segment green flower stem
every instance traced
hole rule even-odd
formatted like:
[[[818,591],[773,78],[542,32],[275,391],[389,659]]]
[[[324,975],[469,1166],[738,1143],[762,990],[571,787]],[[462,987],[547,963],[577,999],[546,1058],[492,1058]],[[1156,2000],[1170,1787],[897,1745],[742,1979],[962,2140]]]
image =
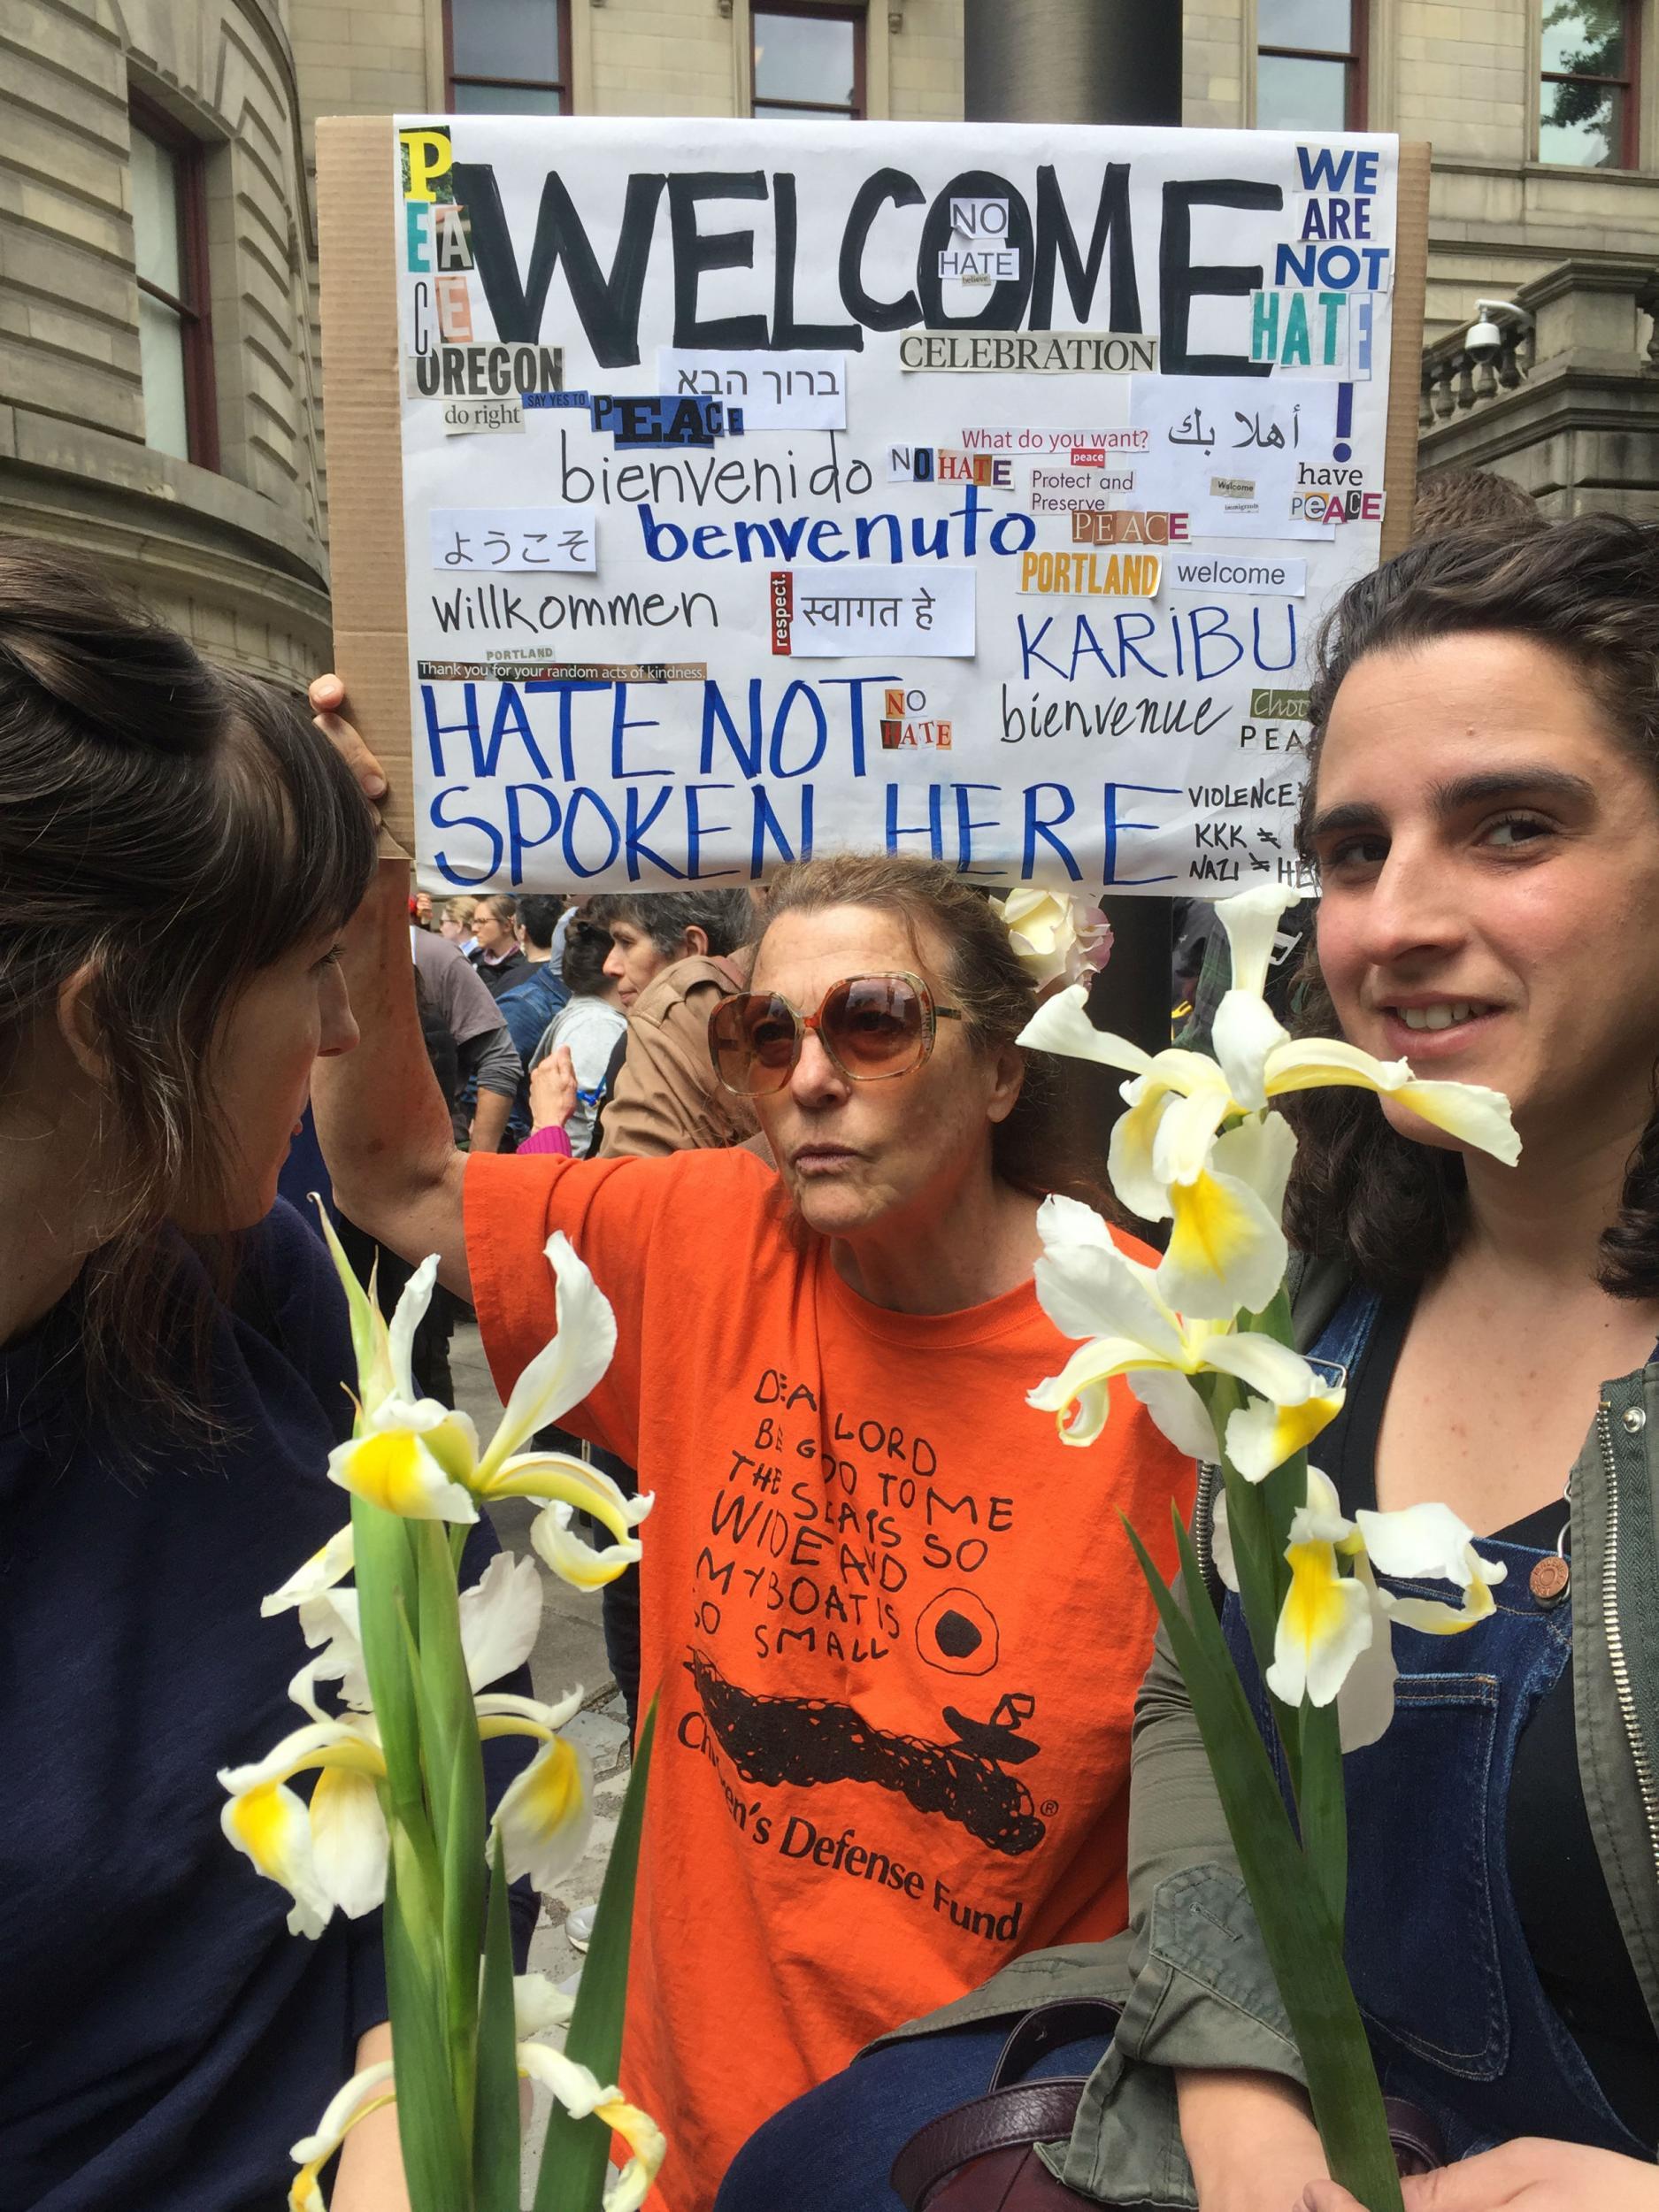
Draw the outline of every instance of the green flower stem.
[[[431,1878],[406,1831],[394,1822],[384,1921],[388,2007],[393,2027],[393,2055],[400,2144],[412,2212],[474,2212],[470,2167],[449,2081],[442,2027],[442,1959],[435,1927],[424,1906],[415,1916],[405,1909],[410,1896]]]
[[[1285,1555],[1293,1517],[1305,1503],[1307,1485],[1307,1456],[1299,1451],[1271,1472],[1260,1486],[1266,1502],[1268,1518],[1273,1533],[1271,1548],[1275,1582],[1275,1618],[1289,1587],[1290,1571]],[[1289,1294],[1283,1283],[1268,1308],[1258,1313],[1244,1313],[1239,1317],[1239,1327],[1268,1336],[1292,1349],[1296,1348]]]
[[[1310,1876],[1215,1611],[1206,1601],[1191,1538],[1176,1514],[1175,1529],[1189,1609],[1176,1599],[1132,1528],[1128,1530],[1187,1687],[1269,1961],[1301,2054],[1316,2123],[1332,2173],[1371,2212],[1403,2212],[1398,2173],[1365,2030],[1346,1972],[1340,1933],[1328,1909],[1324,1885]]]
[[[1275,1563],[1284,1548],[1284,1536],[1276,1529],[1263,1486],[1249,1483],[1233,1466],[1223,1450],[1220,1465],[1227,1507],[1227,1524],[1241,1605],[1257,1667],[1263,1677],[1273,1661],[1281,1595]],[[1248,1402],[1249,1393],[1233,1377],[1219,1374],[1201,1379],[1218,1436],[1224,1435],[1229,1415]],[[1301,1787],[1301,1750],[1299,1734],[1274,1700],[1272,1709],[1294,1793],[1299,1799]]]
[[[351,1512],[361,1639],[372,1699],[388,1770],[388,1793],[396,1818],[424,1821],[424,1795],[414,1684],[399,1616],[412,1622],[416,1615],[416,1570],[408,1523],[354,1494]]]
[[[394,1867],[403,1865],[405,1851],[413,1878],[403,1886],[421,1901],[415,1961],[418,1972],[391,1992],[394,1929],[387,1922],[387,1993],[391,1999],[391,2052],[398,2070],[398,2104],[413,2096],[431,2116],[419,2125],[442,2127],[445,2145],[452,2136],[461,2175],[471,2176],[471,2073],[474,2058],[464,2016],[459,2016],[449,1943],[449,1885],[443,1851],[424,1814],[419,1845],[401,1822],[390,1832]],[[443,1763],[439,1725],[409,1620],[398,1599],[398,1617],[413,1687],[422,1761],[427,1772]],[[412,2212],[448,2212],[452,2200],[458,2212],[473,2212],[470,2196],[425,2200],[411,2185]],[[397,2056],[400,2042],[413,2042],[413,2055],[407,2065]],[[466,2003],[475,2007],[475,1987]]]
[[[520,2195],[520,2126],[516,2054],[512,1962],[503,1847],[498,1832],[494,1839],[479,2026],[477,2067],[477,2113],[473,2133],[472,2164],[477,2212],[518,2212]]]
[[[1223,1451],[1220,1463],[1227,1509],[1226,1522],[1245,1618],[1259,1667],[1264,1671],[1272,1662],[1279,1609],[1273,1565],[1274,1533],[1266,1513],[1266,1502],[1258,1486],[1247,1483],[1232,1466]],[[1218,1438],[1224,1436],[1231,1415],[1248,1402],[1248,1393],[1233,1377],[1219,1373],[1206,1379],[1210,1409]]]

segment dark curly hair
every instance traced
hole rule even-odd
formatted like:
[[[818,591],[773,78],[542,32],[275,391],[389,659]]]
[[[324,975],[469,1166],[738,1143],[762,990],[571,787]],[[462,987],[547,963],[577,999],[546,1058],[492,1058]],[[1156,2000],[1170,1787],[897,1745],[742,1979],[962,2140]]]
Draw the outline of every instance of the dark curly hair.
[[[683,956],[687,932],[695,926],[707,935],[710,954],[724,957],[748,941],[753,927],[754,908],[747,892],[740,887],[671,892],[634,892],[596,895],[586,902],[587,919],[609,932],[614,924],[622,923],[649,936],[662,957],[672,962]]]
[[[1350,587],[1322,626],[1316,642],[1309,768],[1297,843],[1309,862],[1320,754],[1336,695],[1347,675],[1362,657],[1469,633],[1514,634],[1553,649],[1576,667],[1613,731],[1659,783],[1659,534],[1617,517],[1591,515],[1518,539],[1466,532],[1419,542]],[[1374,1095],[1347,1087],[1310,1091],[1285,1102],[1301,1141],[1287,1199],[1286,1227],[1300,1250],[1341,1257],[1363,1282],[1388,1294],[1412,1291],[1448,1261],[1464,1228],[1466,1182],[1461,1154],[1412,1142],[1391,1127]],[[1655,1107],[1627,1165],[1619,1213],[1601,1235],[1599,1280],[1611,1294],[1632,1299],[1659,1296],[1659,1089]],[[1310,940],[1293,1025],[1299,1035],[1336,1034],[1336,1016]]]

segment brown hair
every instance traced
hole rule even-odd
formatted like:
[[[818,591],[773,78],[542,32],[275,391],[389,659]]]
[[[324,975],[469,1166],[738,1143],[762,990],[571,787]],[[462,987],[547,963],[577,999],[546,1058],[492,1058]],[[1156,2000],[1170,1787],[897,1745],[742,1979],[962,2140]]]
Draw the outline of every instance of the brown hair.
[[[759,943],[780,915],[849,906],[882,911],[899,919],[920,954],[918,933],[926,925],[944,941],[948,962],[941,979],[965,1017],[964,1028],[972,1048],[987,1055],[1013,1044],[1036,1008],[1036,987],[1012,949],[1007,929],[987,897],[946,864],[910,856],[840,854],[787,866],[775,879],[762,922]],[[1006,1183],[1035,1195],[1059,1194],[1079,1197],[1119,1225],[1125,1217],[1102,1188],[1081,1114],[1068,1110],[1074,1102],[1065,1072],[1074,1064],[1046,1054],[1025,1058],[1025,1077],[1015,1108],[991,1133],[995,1171]]]
[[[17,1082],[31,1036],[55,1017],[62,987],[82,969],[90,976],[82,998],[103,1060],[110,1232],[81,1276],[83,1341],[94,1399],[122,1398],[179,1427],[213,1425],[201,1393],[212,1305],[182,1239],[165,1225],[186,1186],[227,1188],[235,1146],[214,1094],[211,1051],[222,1018],[255,973],[342,923],[365,891],[375,862],[373,821],[352,777],[296,702],[254,680],[209,668],[183,638],[116,596],[90,565],[41,545],[0,541],[0,1102]],[[222,1287],[226,1258],[206,1279]]]
[[[612,945],[609,932],[597,926],[579,913],[567,930],[561,962],[561,979],[572,997],[603,995],[611,980],[603,971]]]
[[[648,936],[659,954],[671,962],[682,957],[687,934],[694,926],[704,931],[711,956],[726,956],[749,940],[754,926],[754,907],[747,891],[739,887],[673,892],[635,892],[595,895],[583,909],[588,920],[609,933],[616,922],[630,926]]]
[[[1414,542],[1430,537],[1479,531],[1514,537],[1539,533],[1550,526],[1533,498],[1521,486],[1493,472],[1470,467],[1451,467],[1422,474],[1417,480],[1410,534]]]
[[[1582,517],[1520,540],[1472,533],[1421,541],[1350,587],[1319,631],[1310,700],[1311,743],[1297,843],[1310,862],[1319,758],[1336,696],[1346,676],[1363,657],[1472,633],[1512,634],[1552,649],[1576,668],[1614,733],[1659,782],[1659,534],[1612,516]],[[1391,1128],[1374,1096],[1356,1089],[1333,1088],[1303,1093],[1285,1102],[1302,1138],[1287,1199],[1287,1227],[1301,1249],[1340,1256],[1365,1283],[1389,1293],[1411,1290],[1444,1265],[1463,1233],[1466,1183],[1460,1154],[1413,1142]],[[1659,1295],[1659,1110],[1655,1111],[1628,1164],[1619,1213],[1601,1236],[1600,1281],[1612,1294],[1636,1299]],[[1302,1035],[1334,1033],[1335,1016],[1310,940],[1294,1027]]]

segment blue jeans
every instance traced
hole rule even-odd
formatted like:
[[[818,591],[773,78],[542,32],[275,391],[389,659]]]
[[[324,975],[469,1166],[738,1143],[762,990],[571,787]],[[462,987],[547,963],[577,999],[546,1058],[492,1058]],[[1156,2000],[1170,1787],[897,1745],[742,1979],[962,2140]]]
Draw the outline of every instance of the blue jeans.
[[[1384,1737],[1343,1761],[1350,1847],[1346,1958],[1385,2093],[1412,2101],[1439,2123],[1452,2162],[1523,2135],[1538,2135],[1651,2159],[1616,2114],[1539,1979],[1509,1882],[1507,1841],[1509,1795],[1516,1745],[1537,1703],[1558,1683],[1571,1650],[1572,1601],[1547,1610],[1531,1594],[1529,1574],[1543,1554],[1517,1543],[1483,1538],[1480,1550],[1509,1569],[1494,1593],[1494,1612],[1463,1638],[1449,1640],[1397,1625],[1392,1644],[1399,1671],[1394,1717]],[[1227,1597],[1222,1624],[1284,1790],[1285,1767],[1237,1597]],[[1313,1356],[1352,1368],[1362,1350],[1379,1307],[1374,1295],[1356,1290],[1332,1319]],[[1444,1583],[1407,1584],[1379,1578],[1398,1594],[1446,1599]]]
[[[891,2045],[860,2057],[841,2072],[784,2108],[752,2136],[733,2162],[718,2193],[714,2212],[902,2212],[902,2202],[887,2179],[894,2160],[908,2139],[925,2124],[987,2092],[998,2057],[1014,2023],[1011,2016]],[[1110,2039],[1100,2035],[1057,2047],[1034,2063],[1023,2078],[1088,2075],[1103,2055]]]

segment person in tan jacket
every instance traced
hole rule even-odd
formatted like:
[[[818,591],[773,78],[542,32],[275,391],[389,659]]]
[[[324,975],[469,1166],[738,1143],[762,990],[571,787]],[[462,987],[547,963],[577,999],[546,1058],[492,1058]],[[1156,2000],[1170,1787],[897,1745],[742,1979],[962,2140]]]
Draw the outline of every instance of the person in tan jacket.
[[[746,890],[724,890],[599,895],[587,902],[585,918],[610,933],[612,942],[604,972],[614,978],[630,1025],[619,1063],[613,1062],[598,1127],[596,1156],[657,1156],[685,1149],[719,1148],[744,1143],[757,1134],[758,1124],[748,1101],[723,1089],[716,1079],[707,1044],[708,1020],[716,1005],[748,985],[749,960],[745,948],[755,915]]]

